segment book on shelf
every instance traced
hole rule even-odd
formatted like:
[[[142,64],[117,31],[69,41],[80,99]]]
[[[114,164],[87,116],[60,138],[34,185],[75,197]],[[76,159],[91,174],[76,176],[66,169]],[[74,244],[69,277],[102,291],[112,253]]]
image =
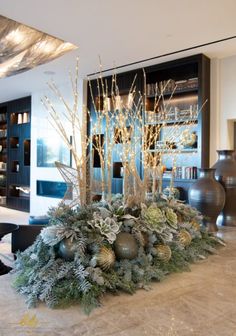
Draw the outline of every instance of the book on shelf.
[[[163,94],[169,94],[173,92],[178,92],[186,90],[197,89],[198,87],[198,79],[199,78],[195,77],[193,78],[185,79],[176,81],[172,79],[161,81],[157,83],[148,83],[146,86],[146,92],[147,96],[153,96]]]
[[[189,179],[197,179],[197,167],[193,166],[183,166],[181,167],[177,167],[176,172],[178,172],[178,176],[176,176],[176,178]]]
[[[197,167],[193,166],[177,166],[176,168],[175,166],[175,171],[174,178],[179,179],[197,179]],[[163,178],[166,179],[170,179],[172,176],[172,170],[168,170],[163,173]]]

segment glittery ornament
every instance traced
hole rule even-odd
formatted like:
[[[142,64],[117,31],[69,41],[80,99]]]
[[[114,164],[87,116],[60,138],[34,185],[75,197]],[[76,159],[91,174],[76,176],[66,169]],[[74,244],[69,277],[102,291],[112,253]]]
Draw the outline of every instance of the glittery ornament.
[[[109,269],[114,265],[115,261],[115,255],[114,251],[110,248],[105,247],[107,246],[102,246],[100,250],[96,257],[98,265],[104,270],[108,270]]]
[[[179,234],[179,240],[181,244],[185,247],[189,245],[190,245],[190,244],[192,240],[192,238],[190,234],[187,230],[181,230]]]
[[[161,261],[168,262],[170,259],[172,254],[171,249],[168,245],[167,245],[160,244],[155,246],[157,253],[158,257]]]

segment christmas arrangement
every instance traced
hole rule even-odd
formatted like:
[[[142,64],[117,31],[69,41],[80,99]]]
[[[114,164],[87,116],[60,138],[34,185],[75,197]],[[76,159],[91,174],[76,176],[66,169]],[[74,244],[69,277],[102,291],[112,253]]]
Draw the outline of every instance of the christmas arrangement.
[[[18,254],[15,267],[15,275],[14,286],[18,292],[26,295],[29,307],[35,306],[39,301],[43,301],[50,307],[63,307],[77,303],[81,304],[85,312],[89,313],[92,309],[100,305],[103,294],[107,292],[116,293],[122,291],[133,293],[139,288],[149,289],[152,280],[161,281],[168,273],[189,270],[189,263],[205,258],[210,253],[214,253],[217,246],[224,243],[218,238],[206,232],[201,224],[202,216],[195,209],[171,198],[164,197],[154,201],[147,201],[141,204],[137,204],[134,197],[130,197],[124,206],[122,195],[116,195],[110,203],[102,202],[83,207],[72,208],[62,203],[59,207],[50,210],[50,225],[44,228],[33,245],[22,253]]]
[[[189,270],[189,263],[204,259],[209,253],[214,253],[217,246],[224,245],[223,241],[207,232],[202,224],[202,215],[195,209],[175,199],[179,193],[174,187],[174,165],[169,188],[162,189],[163,166],[162,161],[163,148],[152,153],[151,149],[158,139],[161,128],[150,125],[143,126],[143,115],[145,115],[145,97],[136,96],[135,84],[133,82],[126,103],[121,99],[114,75],[110,89],[101,76],[97,81],[98,105],[92,95],[94,106],[93,116],[87,111],[81,116],[78,112],[78,63],[75,80],[71,78],[74,101],[71,107],[53,81],[49,86],[66,110],[62,113],[58,112],[49,98],[44,96],[43,101],[51,116],[51,122],[70,150],[72,155],[74,166],[69,167],[60,162],[55,163],[68,186],[63,202],[49,211],[49,225],[43,229],[34,244],[25,251],[16,255],[14,287],[17,291],[25,295],[29,306],[36,306],[39,301],[45,302],[49,307],[62,307],[77,303],[81,305],[87,313],[101,304],[101,298],[106,292],[117,293],[121,291],[133,293],[140,288],[149,289],[152,280],[161,281],[168,273]],[[123,195],[112,195],[112,161],[113,151],[119,141],[120,164],[122,168]],[[95,180],[93,163],[94,153],[100,158],[100,180]],[[174,127],[165,142],[171,144],[175,138],[179,138],[179,127]],[[88,115],[93,121],[90,134],[86,134]],[[164,90],[157,96],[154,113],[159,102],[164,100]],[[102,200],[96,203],[92,202],[98,194]],[[137,163],[138,159],[142,161],[142,170]],[[168,109],[168,104],[163,104],[164,112]],[[173,162],[175,163],[175,152],[173,152]]]

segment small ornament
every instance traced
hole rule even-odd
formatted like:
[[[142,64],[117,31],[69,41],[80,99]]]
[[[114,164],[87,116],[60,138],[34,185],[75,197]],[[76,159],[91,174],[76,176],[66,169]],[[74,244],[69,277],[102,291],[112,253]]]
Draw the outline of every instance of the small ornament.
[[[124,232],[120,232],[117,236],[116,240],[114,244],[115,254],[118,259],[134,259],[138,254],[138,246],[136,241],[134,237],[129,233]]]
[[[59,247],[58,252],[61,258],[62,257],[64,259],[68,261],[72,261],[74,258],[76,250],[77,252],[77,247],[73,240],[70,238],[65,238],[59,243]]]
[[[100,250],[96,257],[98,265],[105,271],[109,269],[114,265],[115,261],[115,255],[114,251],[110,248],[103,246]]]
[[[189,245],[190,245],[190,244],[192,240],[192,238],[189,232],[188,231],[183,229],[183,230],[180,231],[179,236],[179,240],[181,244],[185,247]]]
[[[193,220],[190,222],[192,228],[196,231],[200,231],[200,225],[197,221]]]
[[[168,262],[170,260],[172,253],[171,248],[167,245],[160,244],[155,246],[157,253],[158,257],[161,261]]]

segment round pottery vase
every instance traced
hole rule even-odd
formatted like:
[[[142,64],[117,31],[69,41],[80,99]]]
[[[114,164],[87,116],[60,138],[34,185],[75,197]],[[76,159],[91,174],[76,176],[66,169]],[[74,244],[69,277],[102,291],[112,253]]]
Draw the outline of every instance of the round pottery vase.
[[[225,193],[224,189],[220,183],[215,179],[215,169],[199,169],[200,175],[198,180],[192,184],[188,192],[189,200],[190,205],[200,211],[204,216],[204,223],[207,227],[209,232],[216,232],[218,229],[216,223],[217,218],[224,206],[225,202]]]
[[[218,161],[214,164],[213,168],[216,169],[215,176],[217,180],[221,183],[225,190],[226,196],[225,205],[220,215],[217,220],[217,225],[230,226],[236,226],[236,206],[235,202],[236,198],[236,161],[234,157],[235,150],[218,150]]]

